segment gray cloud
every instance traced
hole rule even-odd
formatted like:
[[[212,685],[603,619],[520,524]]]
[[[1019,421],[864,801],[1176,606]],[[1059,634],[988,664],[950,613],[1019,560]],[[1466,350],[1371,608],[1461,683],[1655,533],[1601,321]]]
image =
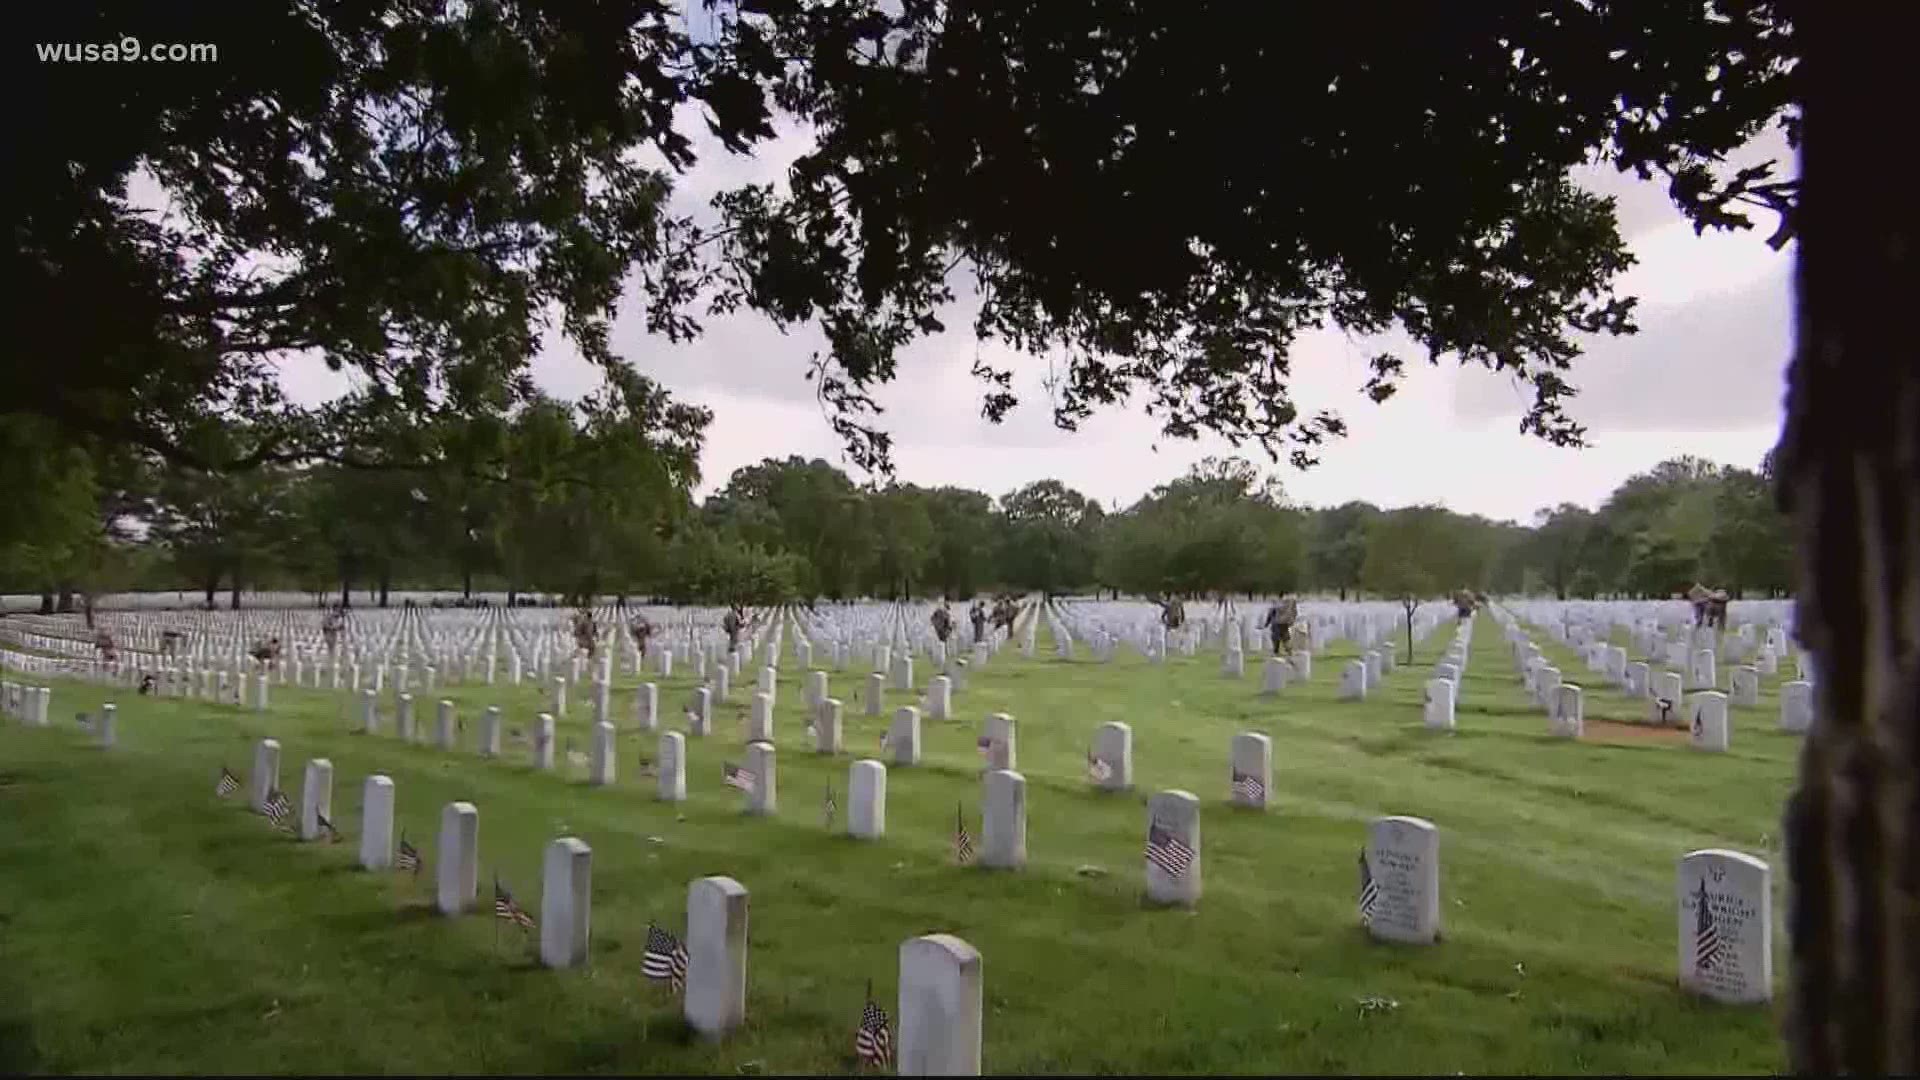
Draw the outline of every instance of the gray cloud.
[[[1733,291],[1702,296],[1685,303],[1644,306],[1636,317],[1641,331],[1633,336],[1591,338],[1568,379],[1581,390],[1569,410],[1582,423],[1618,431],[1678,430],[1727,431],[1774,423],[1779,415],[1791,345],[1790,264],[1782,257],[1764,275]],[[1518,414],[1531,399],[1531,391],[1510,378],[1476,368],[1463,372],[1455,384],[1454,416],[1473,423]]]

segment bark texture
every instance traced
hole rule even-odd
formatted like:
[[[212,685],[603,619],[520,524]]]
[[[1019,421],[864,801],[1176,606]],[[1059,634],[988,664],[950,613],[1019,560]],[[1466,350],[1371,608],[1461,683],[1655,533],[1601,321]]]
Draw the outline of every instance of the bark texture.
[[[1803,58],[1804,130],[1795,348],[1780,455],[1780,499],[1794,521],[1797,568],[1797,636],[1817,660],[1817,720],[1803,747],[1798,787],[1787,808],[1789,995],[1786,1030],[1792,1067],[1801,1073],[1920,1073],[1920,654],[1920,345],[1909,312],[1920,292],[1920,208],[1909,172],[1890,151],[1910,122],[1911,101],[1897,87],[1914,83],[1911,51],[1920,36],[1920,4],[1865,6],[1807,4],[1794,13]]]

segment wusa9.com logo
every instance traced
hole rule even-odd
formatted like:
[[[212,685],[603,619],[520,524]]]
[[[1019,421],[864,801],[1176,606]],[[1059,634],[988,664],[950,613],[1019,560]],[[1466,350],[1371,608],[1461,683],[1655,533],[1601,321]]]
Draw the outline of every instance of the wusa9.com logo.
[[[156,43],[143,45],[137,37],[127,36],[112,42],[64,43],[36,43],[35,48],[38,59],[43,62],[140,62],[155,63],[178,62],[218,62],[218,46],[212,43]]]

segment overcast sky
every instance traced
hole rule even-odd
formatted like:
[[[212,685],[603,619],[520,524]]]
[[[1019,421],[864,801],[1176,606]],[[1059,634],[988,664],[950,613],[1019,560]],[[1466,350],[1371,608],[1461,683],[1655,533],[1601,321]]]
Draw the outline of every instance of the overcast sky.
[[[1607,170],[1581,175],[1583,184],[1618,198],[1623,231],[1640,263],[1625,276],[1621,292],[1641,297],[1637,336],[1593,340],[1570,380],[1582,391],[1569,411],[1590,430],[1590,448],[1563,451],[1516,432],[1528,395],[1526,388],[1479,368],[1412,363],[1397,396],[1377,406],[1362,395],[1369,344],[1329,332],[1301,338],[1293,365],[1295,400],[1304,412],[1330,406],[1346,417],[1351,435],[1326,447],[1321,465],[1303,474],[1247,448],[1243,454],[1279,476],[1292,498],[1314,506],[1361,498],[1385,506],[1437,501],[1462,512],[1526,521],[1536,509],[1566,501],[1594,505],[1625,477],[1681,453],[1752,468],[1777,439],[1790,343],[1790,248],[1777,254],[1764,246],[1770,220],[1754,231],[1696,237],[1656,183],[1642,183]],[[1108,504],[1126,504],[1208,455],[1235,452],[1223,440],[1173,441],[1158,437],[1158,425],[1138,409],[1103,412],[1071,434],[1053,429],[1043,384],[1047,362],[978,347],[1016,371],[1023,405],[1000,426],[980,418],[982,390],[967,373],[976,349],[964,301],[944,321],[955,330],[907,350],[896,382],[878,392],[900,480],[926,485],[964,485],[998,497],[1033,479],[1056,478]],[[616,350],[680,397],[712,408],[698,496],[722,487],[733,470],[765,458],[801,454],[849,466],[804,376],[807,358],[821,343],[812,331],[785,336],[754,315],[710,321],[701,340],[679,347],[649,336],[631,301],[614,330]],[[778,180],[806,140],[792,132],[748,160],[702,139],[701,164],[678,182],[677,210],[700,208],[716,192],[739,182]],[[551,393],[576,398],[598,386],[597,372],[557,337],[533,365],[537,381]],[[309,362],[294,362],[286,374],[296,396],[312,400],[333,382]],[[1743,158],[1785,157],[1785,145],[1771,135],[1757,142]],[[704,124],[690,114],[683,130],[704,132]]]

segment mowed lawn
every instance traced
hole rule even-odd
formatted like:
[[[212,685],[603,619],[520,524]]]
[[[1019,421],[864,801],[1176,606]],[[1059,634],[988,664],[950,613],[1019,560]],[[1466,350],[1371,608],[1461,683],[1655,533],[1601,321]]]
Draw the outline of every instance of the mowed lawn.
[[[1694,753],[1680,737],[1595,722],[1639,710],[1537,630],[1533,635],[1570,681],[1590,685],[1586,741],[1549,740],[1544,715],[1525,701],[1496,622],[1479,617],[1454,735],[1423,730],[1420,683],[1452,631],[1442,626],[1363,704],[1333,699],[1349,641],[1322,650],[1310,682],[1262,699],[1255,659],[1240,682],[1219,676],[1217,651],[1155,667],[1124,650],[1112,664],[1054,659],[1045,628],[1033,662],[1006,647],[955,698],[960,721],[925,724],[923,766],[890,769],[887,838],[867,844],[843,836],[848,762],[875,754],[884,718],[866,718],[857,698],[865,670],[832,673],[831,693],[845,701],[848,755],[817,757],[803,733],[802,674],[784,658],[778,700],[779,817],[749,819],[719,774],[740,752],[746,692],[716,711],[715,736],[689,740],[688,802],[660,804],[634,767],[656,740],[633,730],[631,675],[619,679],[620,781],[598,790],[563,761],[567,739],[584,751],[591,707],[575,689],[552,774],[533,771],[525,744],[490,762],[473,753],[479,710],[496,703],[523,732],[540,704],[534,687],[459,686],[446,692],[468,720],[460,753],[402,744],[390,734],[360,736],[346,695],[276,686],[271,713],[118,694],[120,746],[102,752],[72,722],[105,699],[102,688],[56,680],[50,731],[0,723],[0,1072],[853,1072],[852,1038],[866,986],[893,1012],[900,942],[928,931],[954,932],[983,951],[987,1072],[1759,1073],[1783,1068],[1774,1009],[1714,1006],[1676,988],[1675,860],[1696,847],[1734,847],[1774,863],[1776,923],[1784,910],[1778,824],[1798,741],[1776,732],[1778,679],[1767,680],[1761,709],[1733,709],[1732,753]],[[649,918],[682,932],[688,882],[726,873],[751,890],[748,1026],[717,1046],[689,1037],[673,998],[638,974]],[[1425,816],[1441,829],[1442,942],[1425,948],[1373,944],[1356,922],[1356,856],[1368,818],[1391,813]],[[528,938],[492,919],[487,892],[496,874],[538,918],[542,849],[567,834],[593,847],[592,961],[559,973],[535,966]],[[957,805],[978,834],[980,720],[998,710],[1017,717],[1019,764],[1029,783],[1028,869],[1014,874],[954,866],[950,845]],[[282,741],[282,782],[296,802],[306,760],[331,758],[339,845],[298,844],[212,788],[222,762],[245,777],[258,737]],[[1143,908],[1140,896],[1146,794],[1183,787],[1203,798],[1204,898],[1197,912]],[[440,808],[458,798],[480,808],[480,909],[455,921],[429,913]],[[377,771],[395,779],[399,824],[430,862],[420,879],[356,868],[362,780]],[[1229,738],[1246,729],[1273,737],[1277,806],[1264,815],[1227,808]],[[1134,725],[1136,792],[1101,797],[1086,786],[1083,759],[1096,725],[1116,718]],[[660,687],[662,716],[675,728],[693,681],[684,666]],[[834,831],[823,828],[821,799],[830,782],[842,809]],[[432,700],[416,703],[420,731],[432,732]],[[1776,925],[1776,973],[1785,965],[1784,935]]]

